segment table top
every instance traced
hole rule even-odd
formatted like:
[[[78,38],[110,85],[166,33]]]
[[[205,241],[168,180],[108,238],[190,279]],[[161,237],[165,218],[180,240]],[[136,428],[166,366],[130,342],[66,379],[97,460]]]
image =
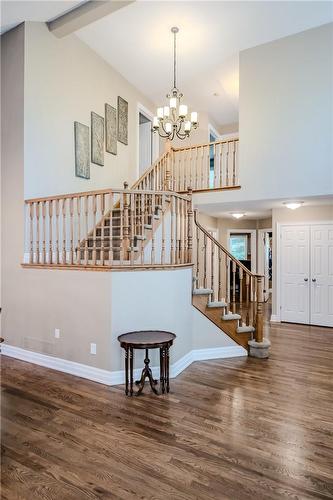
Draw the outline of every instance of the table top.
[[[123,344],[129,344],[134,347],[145,346],[150,346],[159,345],[165,343],[172,342],[177,336],[173,333],[165,331],[151,330],[145,330],[143,331],[136,331],[130,332],[123,334],[118,337],[118,341]]]

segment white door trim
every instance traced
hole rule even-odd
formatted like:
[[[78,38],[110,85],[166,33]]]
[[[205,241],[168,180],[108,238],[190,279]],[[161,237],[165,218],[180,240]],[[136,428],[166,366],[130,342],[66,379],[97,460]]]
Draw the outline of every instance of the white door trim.
[[[229,228],[231,229],[227,229],[227,247],[230,252],[230,234],[233,233],[247,234],[251,234],[251,272],[256,274],[257,264],[257,230],[247,229],[237,229]],[[253,258],[254,255],[254,260]]]
[[[261,268],[260,264],[264,259],[265,252],[264,247],[262,243],[263,239],[262,237],[265,233],[270,232],[273,234],[273,232],[272,228],[266,228],[268,229],[263,228],[265,229],[258,229],[257,253],[257,271],[260,275],[265,273],[265,263],[263,269]],[[266,293],[272,293],[272,289],[271,290],[268,286],[268,290],[266,290]],[[272,276],[272,286],[273,288],[273,274]],[[273,260],[272,263],[273,265]]]
[[[136,126],[137,128],[137,158],[136,179],[140,178],[139,156],[140,158],[139,145],[139,117],[140,113],[147,117],[152,123],[154,116],[152,112],[139,102],[137,104]],[[158,159],[159,155],[159,137],[157,133],[152,136],[152,161],[153,163]]]
[[[285,222],[281,223],[277,222],[276,225],[277,229],[276,234],[276,285],[275,289],[276,291],[276,315],[272,315],[274,322],[281,322],[281,240],[282,228],[285,227],[304,225],[312,226],[317,225],[328,225],[333,224],[333,220],[325,221],[318,221],[304,222],[302,221],[286,223]]]

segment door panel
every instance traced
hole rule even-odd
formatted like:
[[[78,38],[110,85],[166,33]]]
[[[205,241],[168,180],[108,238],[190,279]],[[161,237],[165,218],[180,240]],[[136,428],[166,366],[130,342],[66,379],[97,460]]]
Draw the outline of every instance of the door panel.
[[[311,316],[311,324],[333,327],[333,225],[311,225]]]
[[[310,290],[310,255],[309,251],[310,237],[310,231],[308,226],[285,226],[281,228],[281,320],[284,321],[302,323],[309,323],[310,319],[310,310],[309,306]]]
[[[139,128],[139,173],[140,175],[151,165],[152,161],[152,142],[151,121],[146,121],[148,122],[140,123]]]

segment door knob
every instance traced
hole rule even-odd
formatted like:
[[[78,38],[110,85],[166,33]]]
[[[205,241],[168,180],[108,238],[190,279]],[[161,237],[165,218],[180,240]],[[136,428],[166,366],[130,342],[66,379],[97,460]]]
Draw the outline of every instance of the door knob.
[[[312,282],[316,282],[316,278],[312,278]]]
[[[307,282],[308,282],[308,278],[304,278],[304,281]]]

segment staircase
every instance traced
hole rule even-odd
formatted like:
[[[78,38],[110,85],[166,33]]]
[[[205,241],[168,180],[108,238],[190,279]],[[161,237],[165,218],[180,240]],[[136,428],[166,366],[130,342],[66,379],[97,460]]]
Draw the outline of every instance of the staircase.
[[[193,266],[193,306],[220,328],[239,344],[246,348],[250,339],[262,340],[262,277],[252,273],[234,257],[200,225],[197,214],[192,205],[192,192],[198,192],[241,188],[238,184],[238,139],[222,141],[183,148],[169,148],[143,175],[129,190],[127,182],[122,189],[112,189],[26,200],[26,242],[24,266],[28,267],[103,270],[108,271],[118,269],[143,269]]]

